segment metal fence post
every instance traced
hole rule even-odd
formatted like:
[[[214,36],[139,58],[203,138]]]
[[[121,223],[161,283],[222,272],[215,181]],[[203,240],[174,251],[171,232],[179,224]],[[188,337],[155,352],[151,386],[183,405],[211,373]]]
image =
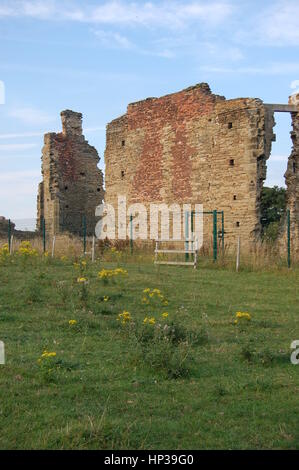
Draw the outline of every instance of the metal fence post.
[[[290,210],[287,210],[287,252],[288,268],[292,267],[291,266],[291,239],[290,222]]]
[[[213,210],[213,258],[214,262],[217,261],[217,210]]]
[[[185,212],[185,250],[189,250],[189,212]],[[187,262],[189,259],[189,253],[185,253],[185,261]]]

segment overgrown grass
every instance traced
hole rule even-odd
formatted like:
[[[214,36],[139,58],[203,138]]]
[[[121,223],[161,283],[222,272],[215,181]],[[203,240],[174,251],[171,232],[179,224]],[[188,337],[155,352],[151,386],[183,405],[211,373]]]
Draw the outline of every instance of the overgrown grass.
[[[299,338],[298,271],[246,272],[235,273],[224,268],[213,269],[201,267],[196,271],[189,268],[165,267],[157,268],[151,263],[125,263],[121,258],[112,263],[76,264],[72,261],[37,257],[24,262],[16,256],[6,258],[0,266],[0,339],[6,343],[6,366],[0,366],[0,449],[42,448],[53,449],[238,449],[299,448],[298,402],[299,367],[290,364],[290,342]],[[141,301],[146,288],[159,290],[168,303],[149,305]],[[116,276],[105,283],[100,280],[97,272],[121,266],[128,271],[128,276]],[[251,312],[251,321],[234,323],[236,311]],[[118,315],[129,311],[131,320],[122,323]],[[40,358],[45,350],[56,355]],[[155,319],[153,323],[144,322],[144,318]],[[78,278],[85,278],[87,282],[78,282]],[[72,326],[70,320],[77,320]]]

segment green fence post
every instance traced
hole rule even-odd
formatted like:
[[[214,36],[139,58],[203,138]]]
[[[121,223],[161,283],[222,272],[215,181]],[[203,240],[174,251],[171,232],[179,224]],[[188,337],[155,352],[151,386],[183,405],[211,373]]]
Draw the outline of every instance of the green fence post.
[[[287,250],[288,268],[292,267],[291,266],[291,241],[290,224],[290,210],[287,210]]]
[[[8,223],[8,240],[9,254],[11,251],[11,221],[9,218]]]
[[[42,223],[42,228],[43,244],[43,251],[45,254],[46,250],[46,228],[45,219],[43,216]]]
[[[186,240],[189,240],[189,212],[186,212],[185,215],[185,250],[188,250],[189,248],[189,241]],[[185,261],[187,262],[189,259],[189,254],[187,253],[185,253]]]
[[[87,230],[86,223],[86,217],[84,214],[83,219],[83,244],[84,256],[86,252],[86,234]]]
[[[223,210],[221,214],[222,222],[222,250],[224,254],[224,245],[225,247],[224,240],[225,235],[224,232],[224,212]]]
[[[213,258],[214,262],[217,261],[217,210],[214,210],[213,213]]]
[[[133,253],[133,215],[130,215],[130,251],[132,255]]]

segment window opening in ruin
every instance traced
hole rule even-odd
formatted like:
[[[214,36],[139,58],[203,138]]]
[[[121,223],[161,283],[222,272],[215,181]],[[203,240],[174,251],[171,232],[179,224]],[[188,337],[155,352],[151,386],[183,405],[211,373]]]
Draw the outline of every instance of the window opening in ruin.
[[[230,166],[234,166],[235,163],[233,158],[232,160],[231,158],[230,162]]]
[[[235,196],[234,194],[233,199],[236,200],[237,198],[236,194]]]
[[[284,113],[276,112],[274,116],[276,124],[273,130],[276,136],[275,142],[272,142],[272,147],[270,156],[267,162],[267,172],[266,179],[263,186],[272,187],[276,186],[281,187],[285,187],[284,174],[287,168],[288,159],[292,150],[292,141],[290,136],[290,132],[292,129],[291,113]]]
[[[237,228],[238,227],[240,227],[240,222],[238,220],[236,223]]]
[[[82,176],[85,176],[85,173],[84,172],[80,172],[81,177]]]
[[[68,186],[65,186],[65,190],[68,190]]]
[[[102,190],[99,188],[97,188],[97,192],[100,192]]]
[[[122,140],[122,147],[126,146],[125,145],[125,140]]]
[[[272,143],[271,153],[266,163],[267,167],[266,179],[264,181],[261,196],[261,207],[260,220],[262,228],[262,236],[267,239],[276,240],[279,234],[279,227],[285,213],[286,207],[286,189],[284,175],[286,171],[288,163],[288,159],[292,150],[292,141],[290,135],[292,128],[292,121],[290,113],[275,112],[274,116],[276,124],[273,130],[276,136],[275,142]],[[297,169],[292,167],[294,173]]]
[[[231,129],[232,129],[233,125],[231,122],[229,123],[228,124],[228,128]]]
[[[122,170],[121,173],[121,177],[124,178],[125,174],[124,170]]]

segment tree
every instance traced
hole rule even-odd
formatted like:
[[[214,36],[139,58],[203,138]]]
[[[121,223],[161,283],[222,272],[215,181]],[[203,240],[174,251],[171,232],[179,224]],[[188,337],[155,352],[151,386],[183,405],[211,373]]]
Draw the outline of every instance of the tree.
[[[261,198],[261,218],[262,232],[264,237],[273,241],[277,238],[281,219],[286,209],[286,189],[278,186],[271,187],[273,188],[265,187],[263,188]]]

